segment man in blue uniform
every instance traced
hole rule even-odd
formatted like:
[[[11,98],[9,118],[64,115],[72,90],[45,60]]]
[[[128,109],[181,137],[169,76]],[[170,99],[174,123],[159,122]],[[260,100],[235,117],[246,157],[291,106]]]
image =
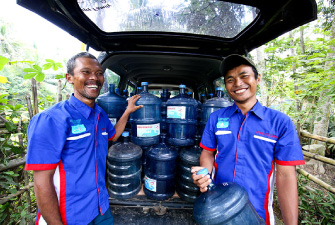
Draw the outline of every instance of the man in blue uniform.
[[[105,112],[95,103],[104,82],[104,72],[98,60],[91,54],[84,52],[76,55],[68,61],[66,78],[69,83],[73,85],[74,92],[70,99],[59,103],[33,117],[28,128],[28,150],[25,170],[34,170],[34,188],[38,209],[36,224],[51,224],[55,225],[62,224],[113,224],[113,218],[109,206],[108,194],[105,183],[106,161],[108,150],[108,141],[116,141],[123,131],[130,113],[144,106],[135,106],[135,102],[140,98],[137,94],[128,101],[128,107],[114,128]]]
[[[211,180],[208,175],[196,175],[196,172],[205,167],[212,173],[213,181],[218,184],[225,182],[236,182],[247,190],[251,202],[260,216],[269,224],[274,224],[274,216],[272,206],[273,201],[274,179],[276,182],[278,197],[285,224],[298,224],[298,198],[295,165],[305,164],[298,136],[294,125],[288,116],[278,111],[263,106],[256,100],[256,90],[261,78],[253,62],[248,58],[234,54],[225,58],[221,65],[221,71],[224,78],[226,89],[229,95],[234,101],[234,105],[214,112],[210,115],[204,131],[200,145],[203,149],[200,159],[200,167],[192,168],[194,182],[200,187],[201,192],[207,191],[207,187]]]

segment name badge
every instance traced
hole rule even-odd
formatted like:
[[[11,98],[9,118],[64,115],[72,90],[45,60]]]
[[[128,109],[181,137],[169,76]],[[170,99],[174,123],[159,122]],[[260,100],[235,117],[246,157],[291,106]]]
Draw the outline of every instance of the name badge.
[[[86,126],[85,128],[84,124],[80,124],[72,126],[72,133],[74,134],[78,134],[82,133],[86,131]]]
[[[218,121],[216,126],[218,127],[216,128],[227,128],[229,125],[229,118],[218,118]]]

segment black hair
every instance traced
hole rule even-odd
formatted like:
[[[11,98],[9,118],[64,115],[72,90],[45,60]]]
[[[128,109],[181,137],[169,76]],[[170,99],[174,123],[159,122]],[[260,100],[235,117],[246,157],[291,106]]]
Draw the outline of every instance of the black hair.
[[[96,57],[93,55],[87,52],[81,52],[77,54],[70,58],[67,63],[67,73],[73,75],[75,66],[76,66],[76,64],[75,60],[78,58],[90,58],[98,61]]]

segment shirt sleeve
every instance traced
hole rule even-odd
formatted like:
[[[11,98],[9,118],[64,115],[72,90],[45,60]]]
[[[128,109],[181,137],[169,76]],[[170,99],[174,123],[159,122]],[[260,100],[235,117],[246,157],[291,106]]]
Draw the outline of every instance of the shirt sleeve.
[[[275,162],[280,165],[292,166],[305,164],[304,158],[301,147],[300,143],[296,130],[295,126],[289,117],[286,122],[287,123],[283,123],[284,127],[278,140],[277,141],[275,148]]]
[[[61,159],[61,155],[63,147],[66,141],[67,133],[67,127],[62,123],[56,121],[47,114],[41,113],[33,117],[29,125],[27,133],[28,134],[27,153],[27,157],[26,161],[25,170],[47,170],[56,169],[58,164]]]
[[[216,117],[212,114],[211,114],[206,124],[202,137],[200,144],[200,148],[201,147],[206,150],[211,151],[215,151],[216,149],[217,143],[215,135],[215,130],[214,132]]]

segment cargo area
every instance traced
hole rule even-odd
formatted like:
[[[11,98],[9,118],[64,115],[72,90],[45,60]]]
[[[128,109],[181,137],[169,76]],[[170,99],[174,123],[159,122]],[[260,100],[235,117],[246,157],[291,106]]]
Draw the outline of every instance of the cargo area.
[[[193,203],[188,203],[180,199],[176,192],[170,199],[162,201],[152,200],[146,197],[143,191],[143,184],[141,191],[134,197],[130,199],[122,200],[111,198],[109,199],[111,210],[113,214],[114,218],[114,224],[117,225],[129,224],[130,225],[139,225],[146,224],[163,225],[167,224],[176,225],[193,225],[197,224],[192,216],[193,210]]]

